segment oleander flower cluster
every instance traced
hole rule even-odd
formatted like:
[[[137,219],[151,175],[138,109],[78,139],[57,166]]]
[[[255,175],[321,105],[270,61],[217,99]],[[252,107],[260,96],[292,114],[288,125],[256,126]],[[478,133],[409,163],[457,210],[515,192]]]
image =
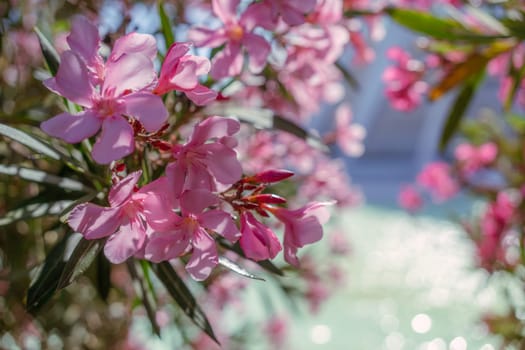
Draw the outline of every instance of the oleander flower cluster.
[[[101,43],[97,28],[84,17],[75,17],[67,42],[70,48],[61,53],[59,67],[55,76],[44,82],[48,88],[76,105],[73,112],[65,112],[43,122],[41,126],[46,133],[70,143],[78,143],[96,137],[91,153],[95,162],[110,165],[113,181],[107,197],[108,206],[91,203],[78,204],[68,215],[68,224],[73,230],[82,234],[86,240],[105,239],[104,252],[109,261],[116,264],[124,262],[132,256],[157,263],[187,256],[186,270],[196,280],[206,280],[218,263],[221,242],[238,243],[246,257],[255,261],[274,259],[281,250],[287,262],[298,267],[297,250],[322,238],[322,224],[328,220],[328,202],[313,202],[293,210],[285,207],[286,199],[271,192],[268,186],[286,179],[294,174],[290,171],[277,169],[265,170],[246,177],[236,151],[240,121],[230,117],[208,116],[195,124],[190,135],[184,138],[164,140],[161,136],[168,127],[168,111],[161,97],[171,91],[182,93],[196,106],[203,106],[216,99],[218,93],[199,82],[199,76],[223,70],[216,56],[213,66],[207,58],[189,54],[190,43],[174,43],[167,52],[158,76],[154,68],[157,52],[157,41],[149,34],[130,33],[116,40],[107,58],[99,54]],[[124,159],[144,150],[151,146],[161,161],[160,176],[146,179],[142,170],[128,169]],[[225,30],[230,40],[237,30],[242,34],[247,29],[228,16],[230,27]],[[284,230],[281,240],[268,223],[269,217],[281,223]],[[252,53],[259,50],[252,36],[247,33]],[[259,55],[259,65],[267,58]],[[224,50],[239,51],[233,46]],[[215,1],[214,6],[225,5]]]

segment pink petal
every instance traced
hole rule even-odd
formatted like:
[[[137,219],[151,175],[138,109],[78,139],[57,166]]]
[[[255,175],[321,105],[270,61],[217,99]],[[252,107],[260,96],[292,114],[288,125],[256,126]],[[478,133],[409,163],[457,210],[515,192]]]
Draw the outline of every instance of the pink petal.
[[[94,57],[98,55],[98,51],[100,46],[100,39],[97,27],[90,22],[85,16],[74,16],[72,22],[71,31],[67,38],[67,41],[71,49],[81,56],[85,61],[88,65]]]
[[[220,138],[226,136],[230,136],[236,133],[240,130],[240,123],[236,119],[214,116],[207,118],[195,126],[193,133],[190,140],[189,144],[193,145],[204,144],[208,140],[214,138]]]
[[[156,131],[167,121],[168,114],[161,97],[148,92],[138,92],[127,95],[122,98],[125,105],[127,114],[139,120],[147,131],[151,132]]]
[[[240,232],[231,215],[221,210],[209,210],[199,215],[199,223],[204,227],[217,233],[221,235],[230,241],[233,242],[237,241],[241,236]]]
[[[170,190],[174,196],[179,197],[182,193],[187,173],[187,168],[181,164],[181,162],[177,161],[169,164],[166,168],[166,176],[168,180],[168,185],[170,186]]]
[[[200,47],[209,47],[214,48],[223,45],[228,39],[225,33],[224,29],[220,29],[216,30],[205,28],[197,27],[199,28],[194,28],[189,31],[188,36],[189,40],[193,42],[195,46]]]
[[[258,26],[266,29],[271,30],[275,29],[277,22],[277,13],[274,13],[271,6],[267,3],[263,2],[258,2],[250,5],[242,14],[239,22],[244,28],[245,32],[251,32],[254,28]]]
[[[242,42],[249,54],[249,69],[254,73],[258,73],[262,71],[266,64],[267,58],[270,52],[271,48],[269,43],[263,37],[250,33],[246,33],[242,41]]]
[[[50,83],[45,82],[46,87],[73,102],[85,107],[91,107],[94,93],[93,87],[90,83],[87,67],[80,57],[72,51],[69,50],[62,53],[61,58],[61,62],[57,73],[55,77],[48,80]]]
[[[193,190],[188,190],[183,193],[180,198],[180,204],[183,215],[191,214],[198,214],[203,212],[207,208],[218,203],[218,199],[216,195],[215,195],[209,191],[202,189],[191,189]]]
[[[215,178],[219,182],[223,184],[232,184],[240,180],[242,173],[242,166],[237,158],[237,155],[235,151],[219,143],[211,143],[203,146],[210,150],[211,148],[210,156],[208,156],[206,164],[210,172]]]
[[[82,233],[86,239],[96,239],[108,236],[114,233],[120,225],[121,219],[121,208],[106,208],[90,203],[85,203],[77,206],[71,211],[68,217],[68,224],[74,231]]]
[[[173,232],[155,232],[151,237],[146,246],[145,255],[146,259],[155,262],[165,261],[176,258],[184,254],[190,242],[189,236],[183,236],[182,238]]]
[[[121,96],[125,90],[137,91],[149,86],[156,80],[156,73],[154,69],[153,63],[147,56],[140,54],[122,54],[116,61],[108,61],[106,65],[106,75],[102,91],[104,96],[112,97]]]
[[[297,220],[285,226],[285,234],[289,235],[291,239],[293,244],[298,247],[303,247],[304,245],[313,243],[319,241],[322,237],[323,233],[323,229],[316,217],[312,216],[308,216],[301,219],[302,220]]]
[[[181,90],[192,89],[198,84],[197,71],[198,66],[197,63],[190,60],[181,60],[178,65],[176,71],[172,72],[171,79],[170,77],[169,82],[173,87],[173,89]]]
[[[201,162],[192,162],[188,165],[187,172],[184,184],[184,189],[198,189],[212,191],[216,191],[216,186],[214,178],[211,175],[207,167]]]
[[[284,255],[285,261],[294,266],[298,267],[300,265],[296,253],[297,255],[297,247],[292,244],[288,243],[287,236],[285,236],[284,241]]]
[[[203,106],[215,100],[218,94],[217,92],[204,86],[199,84],[191,90],[185,92],[186,96],[194,103],[199,106]]]
[[[129,200],[131,196],[134,192],[134,189],[142,174],[142,171],[139,170],[130,174],[120,181],[113,186],[110,191],[108,196],[108,200],[111,206],[114,207],[120,206]]]
[[[197,65],[196,74],[199,75],[204,75],[208,73],[210,71],[211,67],[211,63],[209,59],[205,57],[196,56],[190,55],[192,56],[187,56],[189,61],[190,58]]]
[[[194,280],[201,281],[208,277],[213,269],[218,263],[218,256],[215,241],[202,229],[196,231],[192,241],[193,251],[192,255],[185,268]]]
[[[237,10],[240,0],[212,0],[212,5],[213,11],[218,18],[224,23],[228,23],[236,19]]]
[[[133,32],[121,37],[116,40],[111,53],[109,60],[114,61],[119,59],[122,55],[127,54],[140,54],[144,55],[152,61],[155,60],[157,53],[157,47],[155,38],[149,34],[145,34],[137,33]]]
[[[273,259],[278,253],[282,249],[279,241],[271,229],[258,221],[255,218],[250,212],[243,212],[241,218],[241,229],[242,235],[239,241],[239,243],[246,257],[256,261],[268,259]]]
[[[60,138],[69,143],[77,143],[94,135],[95,135],[101,126],[101,121],[92,111],[87,110],[79,114],[74,115],[66,112],[58,115],[46,121],[41,124],[41,129],[49,135]]]
[[[225,77],[232,77],[237,75],[241,73],[242,69],[243,62],[243,58],[241,52],[241,46],[237,43],[228,43],[223,50],[216,54],[213,59],[212,64],[212,68],[210,74],[214,79],[218,80]]]
[[[143,214],[148,225],[152,227],[154,230],[164,232],[170,230],[180,221],[180,217],[173,211],[176,207],[171,206],[169,200],[160,194],[155,194],[151,193],[144,199],[143,203],[144,209]]]
[[[113,161],[118,160],[132,153],[134,149],[133,129],[123,117],[117,116],[114,117],[106,118],[102,125],[102,132],[95,144],[94,143],[92,154],[95,161],[100,164],[108,164]]]
[[[146,238],[146,233],[144,228],[138,218],[133,218],[133,219],[124,224],[121,225],[119,230],[109,238],[104,248],[104,252],[109,261],[116,264],[122,263],[139,251],[142,247]]]

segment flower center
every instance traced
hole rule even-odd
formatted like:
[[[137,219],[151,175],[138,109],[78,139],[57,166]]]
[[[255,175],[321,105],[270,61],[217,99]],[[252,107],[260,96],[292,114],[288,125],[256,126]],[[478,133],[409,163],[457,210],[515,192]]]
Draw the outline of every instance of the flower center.
[[[231,40],[236,41],[238,41],[242,39],[244,35],[244,31],[242,27],[238,24],[232,24],[228,27],[227,32],[228,36]]]
[[[123,109],[122,107],[122,103],[115,99],[101,99],[96,102],[95,107],[99,115],[103,117],[107,117],[122,114]]]

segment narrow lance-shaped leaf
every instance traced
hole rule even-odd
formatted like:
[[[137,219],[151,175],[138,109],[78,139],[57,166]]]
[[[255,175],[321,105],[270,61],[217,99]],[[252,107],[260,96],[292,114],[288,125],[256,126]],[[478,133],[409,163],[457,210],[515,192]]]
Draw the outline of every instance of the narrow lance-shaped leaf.
[[[186,315],[202,330],[218,344],[220,345],[206,316],[197,303],[191,292],[184,282],[176,272],[169,262],[162,262],[158,264],[152,264],[154,270],[159,280],[163,283],[167,290],[174,300],[181,308]]]
[[[276,266],[269,260],[262,260],[260,261],[256,261],[257,264],[267,271],[280,276],[284,276],[283,271]],[[232,245],[231,243],[227,241],[222,239],[218,239],[218,243],[223,247],[233,252],[246,259],[247,259],[238,242]]]
[[[131,259],[128,259],[127,262],[128,269],[133,280],[134,284],[135,292],[141,300],[144,306],[153,330],[156,335],[160,337],[160,328],[156,320],[156,316],[155,312],[156,308],[155,298],[153,296],[153,292],[145,282],[144,280],[144,276],[140,275],[137,268],[136,269],[135,261]]]
[[[34,314],[46,303],[49,301],[57,289],[59,278],[61,275],[65,265],[64,256],[70,237],[66,235],[50,250],[36,279],[31,284],[27,292],[26,307],[27,311]]]
[[[493,58],[513,48],[515,44],[506,42],[498,42],[485,49],[481,52],[475,52],[470,55],[462,62],[453,66],[441,81],[437,85],[433,87],[429,93],[430,100],[434,101],[440,98],[449,91],[459,85],[463,84],[468,79],[476,75],[481,71],[484,70],[488,62]]]
[[[37,34],[42,52],[45,60],[52,75],[56,75],[60,62],[60,58],[57,52],[54,47],[50,42],[36,26],[34,30]]]
[[[47,156],[53,159],[58,160],[61,158],[59,153],[53,149],[47,144],[33,136],[30,135],[18,129],[0,123],[0,134],[12,139],[26,146],[39,153]]]
[[[60,177],[52,174],[49,174],[43,171],[29,168],[22,167],[15,165],[0,165],[0,173],[12,176],[16,176],[26,180],[34,182],[50,184],[67,190],[88,192],[94,190],[87,187],[83,184],[73,179],[65,178]]]
[[[106,240],[106,238],[95,240],[87,240],[82,237],[68,258],[62,274],[61,275],[57,287],[59,289],[65,288],[80,276],[92,263],[102,248]]]
[[[102,250],[98,252],[97,261],[97,290],[102,300],[107,301],[107,297],[108,297],[111,286],[111,282],[110,278],[111,272],[111,264],[104,254]]]
[[[409,9],[393,8],[388,8],[385,12],[396,22],[401,25],[418,33],[426,35],[435,39],[439,39],[449,41],[461,41],[481,43],[487,43],[502,38],[506,38],[509,36],[504,34],[496,35],[487,35],[479,34],[466,28],[459,22],[455,20],[436,17],[432,14],[427,12]]]
[[[19,208],[10,211],[6,213],[4,217],[0,218],[0,226],[4,226],[20,220],[28,219],[32,219],[49,215],[58,215],[73,201],[67,200],[61,200],[61,201],[41,203],[35,203]]]
[[[175,39],[173,31],[170,22],[170,20],[165,10],[164,5],[164,1],[160,0],[158,2],[158,10],[161,23],[161,27],[165,42],[166,49],[170,49],[169,48],[175,41]]]
[[[440,139],[439,148],[442,153],[444,151],[448,143],[455,133],[459,126],[461,121],[462,120],[476,90],[484,75],[484,71],[481,71],[474,77],[468,80],[456,98],[448,114]]]
[[[336,62],[335,64],[336,66],[340,71],[342,73],[345,80],[353,89],[358,90],[359,88],[359,84],[357,80],[344,65],[340,62]]]
[[[251,279],[255,279],[257,280],[264,281],[264,279],[255,275],[254,275],[236,263],[220,255],[219,260],[219,264],[228,269],[238,274]]]
[[[240,120],[251,124],[258,128],[284,131],[305,140],[308,144],[321,150],[327,152],[328,148],[319,137],[309,132],[305,129],[295,123],[273,113],[271,110],[259,108],[250,108],[224,103],[212,104],[204,109],[204,113],[209,115],[230,116],[236,117]]]

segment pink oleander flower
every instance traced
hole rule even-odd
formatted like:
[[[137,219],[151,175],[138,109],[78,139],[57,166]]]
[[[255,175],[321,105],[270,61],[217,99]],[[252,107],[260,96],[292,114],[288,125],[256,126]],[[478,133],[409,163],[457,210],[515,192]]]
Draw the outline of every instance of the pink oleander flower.
[[[303,24],[305,21],[305,15],[312,11],[316,5],[316,0],[263,0],[262,4],[270,9],[269,13],[271,14],[272,26],[268,27],[265,26],[266,29],[273,30],[277,25],[280,17],[288,26],[295,26]]]
[[[76,114],[64,112],[42,123],[40,128],[48,134],[60,138],[69,143],[76,143],[93,136],[102,128],[101,133],[93,147],[92,156],[98,163],[106,164],[131,154],[134,149],[134,131],[127,118],[134,118],[141,122],[146,130],[152,132],[157,130],[167,121],[168,113],[160,97],[151,93],[151,87],[157,78],[153,65],[152,52],[156,53],[155,39],[150,35],[132,33],[117,40],[107,62],[103,63],[97,52],[100,42],[96,28],[85,19],[77,18],[73,23],[73,28],[68,40],[72,49],[61,53],[61,62],[56,76],[45,81],[44,84],[52,91],[83,107],[83,111]]]
[[[241,214],[240,223],[241,236],[239,243],[246,257],[256,261],[269,259],[273,259],[282,249],[281,245],[278,239],[271,229],[257,220],[254,215],[247,211],[243,211]]]
[[[352,111],[348,105],[342,104],[337,109],[335,113],[336,139],[337,143],[341,149],[347,156],[358,157],[364,153],[363,141],[366,135],[366,130],[362,125],[358,124],[352,123]]]
[[[318,241],[322,238],[323,232],[322,225],[329,220],[330,214],[326,207],[332,204],[331,202],[314,202],[295,210],[291,210],[279,207],[266,207],[277,219],[283,223],[285,227],[283,244],[284,246],[284,257],[287,262],[295,266],[299,265],[297,254],[298,249],[307,245]]]
[[[504,236],[510,224],[516,210],[518,203],[505,192],[500,192],[497,196],[496,200],[489,205],[482,217],[480,227],[481,231],[481,235],[480,239],[476,241],[477,249],[477,253],[481,266],[491,272],[494,262],[499,260],[505,261],[504,252],[501,245]]]
[[[237,10],[240,0],[212,0],[212,6],[214,14],[223,22],[223,27],[216,29],[211,29],[198,27],[191,30],[189,34],[190,40],[194,42],[196,46],[212,47],[213,48],[226,44],[220,52],[216,54],[212,61],[211,76],[216,79],[238,75],[242,71],[243,61],[243,48],[245,48],[249,56],[248,67],[252,72],[257,73],[261,71],[266,64],[266,60],[271,48],[269,43],[261,36],[253,33],[254,28],[261,22],[267,23],[270,14],[264,11],[264,7],[257,4],[249,5],[247,9],[238,17]]]
[[[214,91],[199,83],[198,76],[207,74],[210,70],[211,66],[210,61],[206,58],[188,54],[190,47],[190,43],[174,43],[170,48],[167,53],[161,69],[157,87],[152,92],[161,95],[173,90],[183,91],[189,99],[198,105],[204,105],[214,100],[217,96],[217,92]]]
[[[409,111],[415,109],[421,102],[422,96],[427,90],[427,84],[420,80],[425,68],[422,62],[411,58],[408,53],[397,47],[393,47],[388,50],[387,55],[390,59],[396,61],[396,66],[391,66],[386,69],[383,74],[383,80],[386,84],[386,94],[393,108],[403,111]]]
[[[180,216],[174,213],[170,207],[158,205],[155,212],[164,214],[167,219],[165,222],[151,222],[153,231],[145,248],[145,255],[146,259],[157,262],[173,259],[185,254],[186,252],[191,251],[191,257],[185,267],[188,272],[196,281],[201,281],[207,278],[213,269],[218,263],[218,255],[215,242],[207,230],[215,232],[233,243],[239,239],[240,233],[230,214],[218,209],[207,209],[219,204],[218,196],[204,189],[192,189],[184,192],[180,197]]]
[[[172,150],[172,155],[175,160],[166,167],[166,174],[176,196],[187,189],[204,189],[214,192],[218,187],[231,185],[240,180],[242,173],[242,167],[233,148],[238,144],[233,135],[240,130],[240,124],[236,119],[219,117],[209,117],[196,125],[188,142],[184,145],[174,144]]]
[[[398,202],[401,207],[411,213],[414,213],[421,209],[423,205],[423,200],[420,193],[413,186],[407,185],[402,187],[398,197]]]
[[[310,312],[314,314],[318,313],[320,308],[321,304],[329,298],[330,293],[326,285],[323,281],[318,278],[308,279],[307,284],[307,288],[305,296],[309,304]]]
[[[462,171],[465,175],[469,175],[486,166],[494,162],[498,154],[498,146],[493,142],[488,142],[476,147],[476,146],[467,143],[463,143],[457,146],[455,150],[455,157],[459,164]]]
[[[344,256],[349,254],[351,251],[351,247],[348,240],[347,235],[344,231],[338,230],[331,233],[329,243],[330,248],[330,252],[336,255],[340,255]]]
[[[417,181],[420,185],[427,189],[432,193],[433,197],[436,201],[445,201],[456,195],[459,190],[459,184],[451,177],[450,166],[444,162],[434,162],[425,166],[425,168],[418,174]]]
[[[109,237],[104,248],[104,252],[109,261],[116,264],[121,263],[141,250],[146,240],[149,228],[145,221],[144,212],[144,201],[150,196],[154,196],[155,182],[137,191],[134,189],[141,175],[141,170],[129,175],[114,185],[109,192],[108,199],[110,207],[103,207],[90,203],[79,204],[70,212],[68,219],[68,224],[74,230],[81,233],[88,240]]]
[[[272,315],[270,319],[267,320],[264,327],[264,331],[273,349],[277,350],[286,348],[285,347],[288,336],[289,331],[288,326],[289,320],[282,315]]]

